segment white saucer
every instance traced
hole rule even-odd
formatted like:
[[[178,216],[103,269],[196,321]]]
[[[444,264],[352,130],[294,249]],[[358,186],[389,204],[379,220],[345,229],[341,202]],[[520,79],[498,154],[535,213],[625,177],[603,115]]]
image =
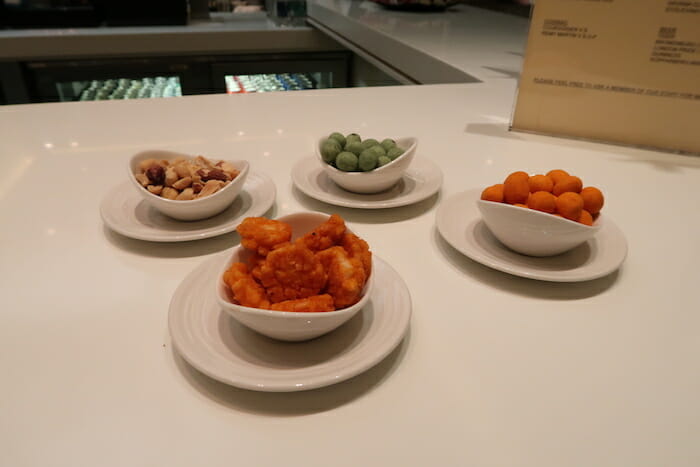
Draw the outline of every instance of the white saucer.
[[[555,282],[575,282],[591,280],[607,275],[618,269],[625,259],[627,252],[627,244],[624,234],[607,216],[605,222],[594,238],[568,252],[553,257],[532,257],[519,254],[507,248],[494,237],[482,220],[476,202],[480,197],[481,189],[473,189],[452,196],[443,201],[437,211],[437,229],[445,240],[453,247],[471,259],[489,267],[514,275],[539,280]]]
[[[417,155],[401,180],[393,187],[385,191],[374,194],[360,194],[347,191],[336,185],[327,175],[320,166],[318,161],[314,156],[300,159],[292,169],[292,179],[296,187],[305,194],[318,200],[334,205],[353,208],[374,209],[390,208],[408,205],[424,200],[437,192],[442,184],[443,176],[439,167],[428,158],[422,158]]]
[[[230,385],[251,390],[271,392],[287,392],[314,389],[343,381],[367,370],[385,358],[400,342],[407,331],[411,312],[410,294],[401,277],[385,262],[375,256],[375,286],[368,304],[352,319],[331,333],[306,342],[291,343],[274,340],[261,335],[240,324],[221,309],[216,301],[213,284],[223,264],[230,257],[230,252],[225,252],[204,262],[187,276],[174,293],[169,310],[169,329],[175,349],[190,365],[212,378]]]
[[[130,238],[159,242],[176,242],[203,239],[220,235],[233,231],[244,217],[262,216],[273,204],[276,196],[276,187],[268,176],[251,170],[241,192],[232,205],[223,212],[213,217],[199,221],[186,222],[169,218],[148,205],[135,191],[133,186],[127,181],[115,187],[106,194],[100,205],[100,213],[105,224],[111,229]]]

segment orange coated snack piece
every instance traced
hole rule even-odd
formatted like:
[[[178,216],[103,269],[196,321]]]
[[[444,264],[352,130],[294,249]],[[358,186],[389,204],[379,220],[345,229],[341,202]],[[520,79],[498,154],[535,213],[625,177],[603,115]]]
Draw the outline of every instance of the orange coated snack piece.
[[[336,214],[333,214],[328,220],[306,235],[301,239],[311,251],[317,252],[331,247],[339,242],[346,230],[344,220]]]
[[[539,192],[532,193],[528,201],[528,207],[533,209],[548,213],[556,213],[556,202],[557,198],[552,194],[548,192],[544,191],[537,191]]]
[[[596,187],[584,187],[582,179],[561,169],[556,169],[548,171],[546,175],[538,174],[530,176],[524,171],[513,172],[505,179],[504,183],[490,186],[481,192],[481,200],[506,203],[517,207],[533,209],[587,225],[592,226],[598,217],[604,203],[603,193]]]
[[[552,192],[554,184],[553,180],[549,176],[540,174],[529,177],[529,182],[530,192],[534,193],[539,191]]]
[[[604,198],[602,192],[598,189],[594,187],[585,187],[580,193],[583,199],[584,203],[584,209],[593,215],[598,214],[602,208],[604,204]]]
[[[324,223],[292,242],[292,227],[284,222],[260,218],[246,218],[237,229],[241,237],[241,246],[249,252],[248,264],[241,262],[233,263],[223,276],[223,280],[228,286],[233,302],[248,307],[297,312],[325,312],[347,307],[358,302],[371,272],[372,255],[367,242],[346,230],[344,221],[339,215],[332,215]]]
[[[554,185],[552,192],[556,197],[566,192],[572,192],[579,193],[582,189],[582,182],[580,178],[575,176],[560,177]]]
[[[529,182],[529,174],[519,171],[509,175],[504,182],[504,200],[506,203],[513,204],[519,203],[523,204],[526,203],[530,193]]]
[[[581,213],[581,215],[577,222],[579,222],[586,225],[591,226],[593,225],[593,218],[592,216],[587,210],[583,209]]]
[[[249,273],[247,266],[243,263],[234,263],[225,273],[223,279],[239,302],[243,306],[259,308],[267,308],[270,304],[264,289],[257,283]]]
[[[578,221],[581,216],[581,213],[583,209],[583,199],[578,193],[570,192],[566,192],[559,196],[556,201],[557,211],[560,214],[564,217],[571,220]]]
[[[561,178],[569,176],[569,173],[563,170],[559,169],[549,171],[546,175],[552,180],[555,185]]]
[[[504,198],[504,184],[497,184],[491,186],[484,189],[481,195],[481,199],[484,200],[496,202],[503,202]]]
[[[273,248],[278,245],[288,242],[291,238],[291,226],[282,222],[261,217],[248,217],[237,227],[237,231],[241,237],[241,243],[245,248],[256,252],[261,255],[265,256]]]
[[[302,299],[319,294],[327,280],[327,274],[321,263],[312,251],[302,242],[288,243],[278,247],[271,251],[261,265],[259,274],[261,283],[266,291],[271,303],[276,303],[280,301]]]
[[[289,300],[275,303],[270,306],[270,310],[296,312],[316,312],[335,311],[333,297],[327,294],[306,297],[305,299]]]

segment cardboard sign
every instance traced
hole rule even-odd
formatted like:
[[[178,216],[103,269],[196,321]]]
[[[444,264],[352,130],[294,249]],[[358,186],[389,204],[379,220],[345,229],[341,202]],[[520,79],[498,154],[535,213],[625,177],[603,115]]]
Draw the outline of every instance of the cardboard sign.
[[[527,47],[511,129],[644,146],[683,152],[700,153],[700,0],[537,0],[532,16]]]

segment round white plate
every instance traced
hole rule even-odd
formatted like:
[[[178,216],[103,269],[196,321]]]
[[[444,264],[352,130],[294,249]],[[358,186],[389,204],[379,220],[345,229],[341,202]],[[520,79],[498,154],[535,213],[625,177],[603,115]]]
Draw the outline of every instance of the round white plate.
[[[150,207],[127,181],[115,187],[106,194],[101,203],[100,210],[103,221],[111,229],[125,236],[141,240],[160,242],[177,242],[204,239],[232,232],[244,217],[262,216],[273,204],[276,196],[276,187],[268,176],[258,172],[250,171],[241,192],[231,206],[218,215],[199,221],[186,222],[173,219]]]
[[[375,285],[369,302],[354,318],[330,333],[307,342],[291,343],[274,340],[261,335],[239,323],[219,308],[214,294],[216,277],[231,253],[224,253],[206,261],[189,274],[178,287],[171,301],[169,311],[169,328],[175,350],[192,366],[213,379],[244,389],[272,392],[284,392],[308,390],[338,383],[367,370],[385,358],[400,342],[407,331],[411,312],[410,294],[401,277],[385,262],[375,256]]]
[[[473,189],[452,196],[443,201],[437,211],[437,228],[444,239],[453,247],[471,259],[489,267],[514,275],[539,280],[557,282],[574,282],[592,280],[609,274],[618,269],[625,259],[627,252],[627,242],[621,230],[607,217],[604,224],[594,238],[568,252],[550,257],[532,257],[519,254],[507,248],[494,237],[482,220],[476,202],[480,197],[481,189]]]
[[[341,188],[331,180],[319,165],[319,161],[314,156],[300,159],[292,169],[292,179],[296,187],[305,194],[318,200],[334,205],[353,208],[374,209],[390,208],[408,205],[424,200],[437,192],[442,184],[443,176],[439,167],[428,158],[422,158],[417,155],[405,173],[402,179],[393,187],[385,191],[374,194],[360,194],[347,191]]]

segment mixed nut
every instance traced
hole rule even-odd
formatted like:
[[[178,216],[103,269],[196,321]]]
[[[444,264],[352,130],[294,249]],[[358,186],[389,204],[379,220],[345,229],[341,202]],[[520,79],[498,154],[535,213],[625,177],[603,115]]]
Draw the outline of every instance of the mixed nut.
[[[192,159],[180,157],[171,160],[147,159],[140,162],[138,172],[134,174],[137,181],[152,194],[171,200],[196,200],[216,193],[238,176],[240,172],[231,163],[224,161],[213,162],[200,155]]]

